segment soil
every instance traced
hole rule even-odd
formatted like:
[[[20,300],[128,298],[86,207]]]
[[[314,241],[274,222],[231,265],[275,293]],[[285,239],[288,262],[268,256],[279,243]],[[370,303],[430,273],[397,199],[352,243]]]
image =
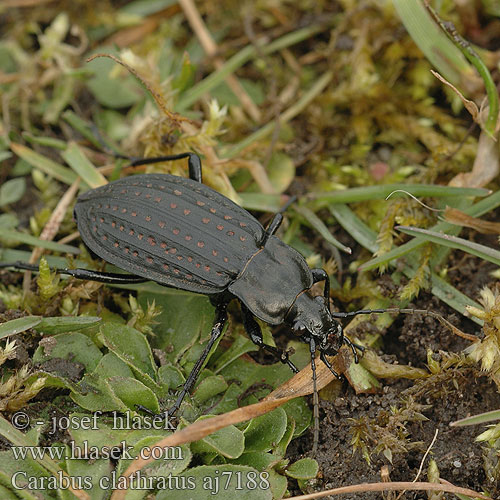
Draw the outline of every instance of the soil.
[[[449,427],[451,422],[500,407],[500,396],[496,385],[471,365],[456,368],[421,381],[383,380],[383,390],[377,394],[356,394],[345,382],[340,396],[332,401],[320,401],[320,441],[318,451],[314,457],[320,465],[320,478],[311,488],[310,492],[368,482],[380,482],[384,473],[388,473],[387,481],[413,481],[422,467],[418,481],[428,481],[427,472],[430,459],[435,460],[440,476],[455,485],[489,493],[493,498],[499,494],[499,484],[484,472],[498,466],[498,457],[492,457],[491,449],[474,440],[486,426]],[[427,361],[427,349],[433,350],[433,359],[440,361],[444,355],[440,351],[458,354],[469,345],[468,341],[458,337],[432,317],[417,315],[401,315],[384,335],[384,360],[425,368]],[[493,285],[489,272],[495,268],[478,263],[478,259],[452,255],[451,262],[462,259],[461,264],[452,271],[454,285],[465,293],[475,291],[475,296],[484,285]],[[477,324],[461,316],[431,295],[423,293],[410,307],[438,312],[465,332],[482,336],[481,329]],[[369,463],[360,450],[354,450],[352,441],[355,424],[364,424],[373,438],[368,440]],[[292,443],[289,449],[291,461],[311,455],[312,429],[308,433]],[[390,420],[391,408],[416,409],[427,420],[403,421]],[[392,453],[392,461],[381,452],[375,451],[375,446],[382,442],[384,430],[395,438],[400,448]],[[380,492],[342,496],[351,499],[381,499]],[[401,498],[411,499],[424,498],[422,492],[406,492]],[[424,455],[438,432],[429,454],[422,463]],[[401,441],[401,431],[405,432],[405,439]]]

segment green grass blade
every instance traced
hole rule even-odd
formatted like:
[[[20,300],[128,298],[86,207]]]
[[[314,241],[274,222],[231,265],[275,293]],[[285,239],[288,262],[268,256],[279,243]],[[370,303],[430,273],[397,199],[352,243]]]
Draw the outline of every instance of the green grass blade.
[[[456,86],[463,86],[463,81],[475,76],[474,70],[461,52],[433,20],[421,1],[393,0],[394,6],[405,27],[413,40],[431,63],[445,78]]]
[[[241,199],[242,203],[242,207],[248,210],[252,210],[259,211],[275,213],[279,211],[281,206],[281,196],[272,194],[260,193],[252,193],[242,192],[238,194]]]
[[[331,204],[329,207],[330,211],[336,218],[340,225],[360,244],[372,252],[376,250],[377,246],[376,241],[377,234],[369,228],[352,212],[348,206],[337,204]],[[465,306],[470,305],[481,306],[468,297],[434,273],[431,273],[431,293],[454,309],[462,314],[465,314]],[[414,271],[410,265],[406,265],[403,271],[406,276],[410,278],[414,275]],[[470,318],[478,324],[482,326],[483,322],[477,318],[472,317]],[[409,259],[409,264],[413,265],[412,262],[413,259]]]
[[[10,241],[14,240],[20,242],[37,247],[43,248],[54,251],[64,253],[79,254],[80,250],[77,248],[69,245],[57,243],[52,241],[43,240],[32,235],[31,235],[14,230],[3,228],[0,232],[0,240],[6,240]]]
[[[500,420],[500,410],[497,409],[492,411],[486,412],[476,415],[464,418],[450,423],[450,426],[455,427],[473,425],[483,424],[491,421]]]
[[[302,206],[296,206],[295,211],[303,217],[310,225],[313,228],[327,241],[337,248],[351,255],[352,251],[349,247],[344,245],[332,236],[325,224],[321,220],[315,213],[306,207]]]
[[[229,75],[233,73],[258,54],[256,46],[250,45],[245,47],[232,57],[219,69],[215,71],[193,87],[181,97],[175,108],[176,111],[181,112],[188,108],[205,94],[223,82]],[[300,42],[325,29],[324,25],[314,25],[294,31],[268,44],[261,42],[261,52],[265,54],[269,54]]]
[[[66,184],[71,185],[78,177],[72,170],[57,163],[41,155],[21,144],[11,143],[10,147],[14,153],[31,165],[54,178]]]
[[[384,199],[396,190],[405,191],[416,197],[446,197],[450,196],[469,197],[485,197],[492,193],[490,190],[479,188],[462,188],[436,185],[414,184],[401,184],[391,184],[361,187],[329,192],[309,193],[306,198],[315,200],[319,203],[350,203],[378,199]],[[396,193],[392,196],[407,196],[403,193]]]
[[[347,205],[341,204],[329,204],[329,210],[343,228],[347,232],[361,245],[366,248],[372,253],[376,251],[377,247],[376,240],[377,234],[373,231],[361,221]]]
[[[458,249],[486,260],[492,262],[497,265],[500,265],[500,252],[489,247],[479,244],[454,236],[424,229],[404,226],[397,226],[394,228],[412,236],[422,236],[425,241],[429,241],[449,247]]]
[[[71,142],[65,151],[60,154],[76,174],[80,176],[82,180],[92,188],[95,188],[107,184],[107,180],[88,159],[76,143]]]
[[[305,92],[294,105],[287,109],[279,118],[280,123],[286,123],[297,115],[316,97],[324,90],[333,77],[332,72],[326,72],[314,83],[312,87]],[[272,133],[276,126],[276,122],[273,120],[262,127],[235,145],[229,148],[221,149],[220,156],[224,158],[233,158],[246,148],[255,142],[261,140]]]
[[[369,270],[378,267],[381,263],[385,263],[398,258],[410,252],[425,243],[425,240],[419,237],[391,250],[382,256],[374,258],[360,266],[360,270]],[[475,217],[479,217],[500,206],[500,191],[497,192],[473,205],[473,206],[463,210],[465,214]],[[445,222],[440,222],[431,228],[431,230],[439,232],[439,231],[448,233],[453,232],[453,228],[454,226]]]

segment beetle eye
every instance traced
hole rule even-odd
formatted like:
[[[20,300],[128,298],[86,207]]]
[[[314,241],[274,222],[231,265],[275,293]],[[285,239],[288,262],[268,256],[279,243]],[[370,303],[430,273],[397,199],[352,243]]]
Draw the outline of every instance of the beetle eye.
[[[304,333],[306,329],[306,327],[304,323],[297,321],[293,326],[294,331],[298,334],[300,335]]]

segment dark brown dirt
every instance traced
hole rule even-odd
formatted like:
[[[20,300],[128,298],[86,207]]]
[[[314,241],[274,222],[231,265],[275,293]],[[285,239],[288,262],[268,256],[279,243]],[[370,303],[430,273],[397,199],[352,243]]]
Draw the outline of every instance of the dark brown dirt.
[[[484,426],[451,428],[449,423],[468,416],[500,408],[500,395],[495,385],[472,366],[461,366],[422,381],[383,381],[383,390],[378,394],[357,394],[345,384],[341,396],[332,401],[321,401],[320,406],[321,429],[319,449],[315,457],[320,464],[321,478],[310,490],[314,491],[368,482],[381,482],[382,467],[388,467],[390,481],[412,481],[416,477],[425,452],[438,431],[437,438],[423,465],[419,480],[427,481],[427,470],[430,458],[435,460],[439,470],[439,476],[458,486],[470,488],[476,491],[487,491],[494,497],[499,494],[499,484],[486,476],[485,468],[497,465],[499,459],[490,455],[484,444],[475,442],[475,438],[485,430]],[[433,350],[433,359],[442,360],[439,350],[458,354],[470,344],[458,337],[432,317],[419,315],[400,315],[384,336],[384,359],[423,368],[427,365],[427,349]],[[388,429],[387,418],[391,408],[419,407],[415,405],[424,405],[420,410],[427,420],[402,423],[407,433],[404,443],[408,449],[393,452],[392,463],[381,453],[370,453],[370,464],[363,456],[360,450],[354,451],[352,443],[354,423],[362,421],[368,422],[376,440],[369,443],[369,451],[373,452],[374,447],[381,438],[374,425]],[[454,286],[478,299],[478,290],[492,282],[490,274],[491,266],[479,263],[477,259],[456,254],[452,258],[453,263],[461,259],[451,272]],[[435,311],[465,332],[482,336],[481,328],[473,322],[461,316],[430,294],[421,293],[420,298],[408,307]],[[311,456],[312,431],[293,443],[289,449],[293,460],[305,455]],[[369,499],[382,498],[379,493],[342,496],[351,499]],[[419,499],[425,498],[421,492],[407,492],[400,498]]]
[[[422,412],[429,420],[422,422],[411,423],[406,426],[409,433],[408,442],[423,442],[417,448],[404,453],[393,453],[392,464],[381,454],[371,456],[371,464],[367,463],[360,451],[353,453],[351,428],[353,419],[365,418],[376,419],[381,412],[388,412],[391,406],[398,407],[402,406],[404,382],[385,387],[381,394],[356,396],[350,389],[333,402],[322,401],[321,406],[321,425],[319,450],[315,457],[320,465],[322,477],[314,489],[326,489],[368,482],[377,482],[381,480],[381,470],[384,465],[389,467],[390,481],[412,481],[416,476],[426,449],[432,441],[437,429],[438,435],[430,453],[425,462],[419,480],[427,480],[426,471],[431,457],[438,465],[440,476],[458,486],[468,487],[477,491],[486,488],[494,495],[498,493],[497,484],[488,482],[483,467],[483,447],[473,441],[482,429],[475,427],[450,428],[449,423],[473,413],[477,413],[500,407],[500,398],[495,387],[484,377],[476,378],[472,370],[468,370],[459,385],[460,389],[447,387],[446,395],[420,398],[420,403],[433,405]],[[308,435],[296,442],[297,450],[309,451],[312,436]],[[380,494],[365,494],[348,496],[352,499],[380,498]],[[402,498],[413,499],[422,498],[422,493],[408,492]]]

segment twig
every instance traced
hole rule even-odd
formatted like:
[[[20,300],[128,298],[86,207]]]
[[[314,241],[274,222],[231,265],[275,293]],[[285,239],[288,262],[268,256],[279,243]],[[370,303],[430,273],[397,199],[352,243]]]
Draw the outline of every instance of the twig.
[[[80,182],[78,178],[70,187],[63,196],[57,205],[43,229],[40,235],[40,239],[50,241],[52,241],[56,235],[58,231],[67,209],[75,196],[79,187]],[[33,250],[28,263],[34,264],[42,254],[43,250],[39,247],[33,248]],[[24,294],[29,290],[31,282],[31,272],[27,271],[24,276],[23,283]]]
[[[388,483],[383,482],[379,483],[366,483],[342,487],[304,495],[290,497],[289,500],[311,500],[333,495],[360,493],[371,491],[398,491],[403,489],[411,491],[439,491],[465,495],[474,498],[478,498],[484,500],[491,500],[491,498],[467,488],[463,488],[455,486],[450,483],[446,482],[439,484],[424,482],[396,482]]]
[[[195,5],[193,0],[178,0],[191,27],[198,38],[206,54],[210,57],[214,58],[214,66],[219,70],[224,64],[223,59],[217,55],[217,46],[210,34]],[[230,74],[225,79],[228,85],[239,100],[246,111],[255,122],[260,122],[261,116],[260,111],[248,95],[234,75]]]
[[[436,428],[435,434],[421,461],[419,469],[415,478],[415,479],[411,482],[416,483],[423,469],[423,468],[425,461],[437,438],[439,430]],[[407,490],[403,490],[398,496],[395,500],[399,500],[404,494]]]

